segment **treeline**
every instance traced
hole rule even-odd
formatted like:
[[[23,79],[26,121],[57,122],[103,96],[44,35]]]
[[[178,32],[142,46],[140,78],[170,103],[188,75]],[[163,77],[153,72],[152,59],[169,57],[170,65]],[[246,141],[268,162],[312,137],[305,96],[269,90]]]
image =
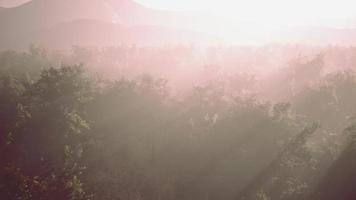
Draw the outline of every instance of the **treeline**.
[[[34,48],[27,53],[5,52],[0,55],[0,199],[35,199],[44,200],[83,199],[104,200],[109,199],[134,200],[145,199],[149,200],[242,199],[334,199],[338,196],[350,199],[355,195],[351,187],[356,178],[354,174],[353,143],[354,131],[354,103],[356,99],[356,81],[353,71],[338,72],[324,76],[291,96],[290,102],[274,103],[258,99],[253,93],[233,91],[235,87],[224,87],[221,82],[212,80],[203,85],[194,87],[183,95],[172,94],[166,80],[144,75],[131,79],[122,78],[108,80],[94,76],[82,65],[61,65],[49,59],[45,51]],[[319,67],[321,62],[306,62],[310,68]],[[301,77],[295,76],[296,82]]]

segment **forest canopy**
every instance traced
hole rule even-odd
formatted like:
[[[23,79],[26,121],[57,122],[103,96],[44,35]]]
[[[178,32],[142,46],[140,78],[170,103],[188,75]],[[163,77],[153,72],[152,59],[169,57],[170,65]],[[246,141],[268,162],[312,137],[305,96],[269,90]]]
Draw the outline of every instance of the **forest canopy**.
[[[355,165],[353,140],[355,133],[354,117],[355,113],[356,87],[355,73],[351,69],[335,70],[330,59],[342,63],[352,62],[338,58],[355,50],[335,48],[325,50],[323,54],[314,53],[304,57],[297,56],[286,62],[286,66],[269,73],[235,73],[219,68],[221,62],[197,68],[205,71],[206,79],[192,87],[175,88],[170,76],[163,78],[153,72],[139,74],[132,69],[141,65],[146,56],[151,55],[150,62],[145,63],[146,67],[165,61],[177,67],[193,57],[194,47],[170,47],[158,49],[136,49],[129,47],[101,50],[99,54],[89,49],[74,46],[72,53],[52,52],[32,46],[27,52],[3,51],[0,55],[0,199],[59,199],[91,199],[95,200],[116,199],[259,199],[335,199],[340,196],[349,199],[356,195],[351,188],[356,177],[353,169]],[[176,60],[176,56],[151,57],[158,52],[162,55],[170,55],[172,48],[181,50],[182,55],[186,55],[185,60]],[[106,66],[117,67],[131,66],[129,73],[123,68],[115,75],[108,75]],[[205,50],[217,56],[226,49]],[[121,52],[122,57],[108,57],[112,51]],[[283,49],[293,52],[290,47],[270,47],[276,51]],[[256,55],[265,49],[254,49],[250,55]],[[336,59],[331,52],[343,52]],[[195,64],[190,62],[193,70]]]

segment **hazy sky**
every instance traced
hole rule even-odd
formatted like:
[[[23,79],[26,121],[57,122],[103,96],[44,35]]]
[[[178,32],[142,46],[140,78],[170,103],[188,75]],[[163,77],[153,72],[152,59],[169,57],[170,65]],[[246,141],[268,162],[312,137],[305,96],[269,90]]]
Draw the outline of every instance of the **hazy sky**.
[[[323,19],[345,18],[355,16],[356,18],[356,0],[138,0],[136,1],[148,6],[165,9],[186,10],[196,10],[208,12],[236,19],[254,21],[264,21],[268,23],[272,21],[276,24],[284,24],[288,23],[297,24],[302,24],[305,22],[311,22]]]
[[[148,7],[172,10],[186,10],[207,12],[233,19],[256,22],[273,26],[294,25],[304,24],[307,22],[313,22],[325,19],[333,19],[355,17],[356,19],[356,0],[134,0]],[[8,7],[29,0],[0,0],[0,6]]]
[[[182,10],[195,10],[208,11],[223,14],[233,14],[237,15],[242,14],[257,14],[252,11],[260,11],[266,14],[272,11],[280,13],[286,13],[291,12],[294,14],[298,13],[302,15],[306,14],[312,17],[312,13],[317,17],[342,17],[352,15],[356,15],[356,0],[135,0],[138,2],[152,7],[169,9]]]

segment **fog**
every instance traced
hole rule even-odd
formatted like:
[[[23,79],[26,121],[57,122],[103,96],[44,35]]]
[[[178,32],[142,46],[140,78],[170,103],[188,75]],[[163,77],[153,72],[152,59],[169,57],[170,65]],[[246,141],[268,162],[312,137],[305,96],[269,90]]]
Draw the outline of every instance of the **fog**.
[[[256,23],[239,23],[229,25],[236,18],[196,12],[193,3],[185,3],[189,11],[180,11],[179,3],[171,5],[173,12],[158,0],[151,4],[147,1],[113,0],[102,1],[96,0],[34,0],[25,2],[0,1],[0,19],[0,199],[11,200],[235,200],[315,200],[356,199],[356,193],[353,188],[356,183],[355,137],[356,129],[356,41],[353,27],[346,27],[341,24],[353,24],[350,18],[337,19],[333,14],[329,15],[338,26],[327,26],[303,23],[303,27],[293,26],[277,32],[268,30]],[[316,8],[325,2],[314,1],[308,9]],[[310,15],[292,14],[301,21]],[[209,3],[200,8],[208,12]],[[248,5],[238,1],[232,6]],[[271,5],[279,5],[280,1],[270,1]],[[294,21],[286,17],[286,23]],[[286,9],[282,4],[277,9]],[[300,5],[308,5],[303,0]]]

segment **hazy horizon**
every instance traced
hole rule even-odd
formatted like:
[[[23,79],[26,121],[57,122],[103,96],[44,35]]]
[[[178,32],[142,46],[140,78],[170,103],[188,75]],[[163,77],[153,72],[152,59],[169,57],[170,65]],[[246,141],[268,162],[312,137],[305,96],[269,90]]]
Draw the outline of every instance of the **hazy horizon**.
[[[356,3],[350,0],[335,1],[307,0],[294,1],[290,0],[250,1],[232,1],[226,0],[218,1],[187,0],[174,1],[150,0],[135,0],[135,2],[149,9],[171,12],[178,11],[188,11],[195,16],[187,17],[194,20],[190,21],[185,18],[178,22],[175,18],[169,26],[176,28],[202,32],[221,39],[223,44],[258,45],[263,45],[271,43],[288,43],[311,42],[306,38],[300,38],[310,34],[313,35],[323,34],[338,35],[338,30],[356,30]],[[6,7],[15,7],[31,0],[19,0],[15,1],[3,0],[0,3]],[[331,41],[327,41],[330,36],[325,36],[324,40],[322,36],[319,42],[314,43],[328,45],[333,43]],[[120,15],[121,11],[111,8],[112,12],[118,12],[113,16]],[[349,41],[348,34],[341,39]],[[346,42],[336,42],[335,44],[343,44]],[[328,32],[321,29],[330,29]],[[209,19],[202,20],[207,17],[209,15]],[[138,23],[144,25],[146,23]]]
[[[356,60],[356,4],[349,0],[298,0],[222,0],[216,1],[186,0],[0,0],[0,200],[339,200],[356,200]]]
[[[284,27],[310,25],[313,24],[330,25],[324,21],[330,21],[350,19],[356,20],[356,2],[349,0],[334,1],[330,0],[326,1],[318,0],[301,0],[297,1],[291,0],[277,0],[263,1],[255,0],[246,2],[242,0],[233,1],[227,0],[222,0],[218,2],[212,0],[208,1],[204,0],[175,0],[171,1],[161,0],[134,0],[134,1],[150,8],[172,11],[181,11],[202,12],[239,21],[255,23],[256,24],[282,28]],[[0,0],[0,7],[17,7],[32,0]],[[340,27],[347,26],[344,24],[338,24],[333,21],[332,25]]]

